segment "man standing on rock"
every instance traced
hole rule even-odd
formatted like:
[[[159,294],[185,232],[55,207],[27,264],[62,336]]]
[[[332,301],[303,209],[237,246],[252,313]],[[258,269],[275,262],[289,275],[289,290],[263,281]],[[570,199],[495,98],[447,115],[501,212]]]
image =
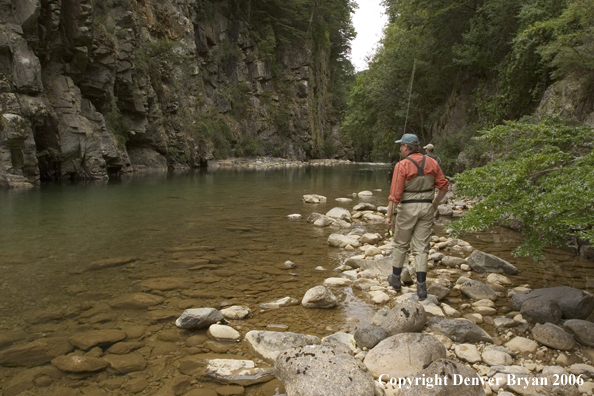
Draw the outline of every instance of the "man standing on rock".
[[[385,224],[390,229],[394,212],[397,206],[394,237],[395,247],[393,251],[393,273],[388,278],[389,283],[396,291],[401,289],[400,277],[403,265],[408,256],[409,247],[415,258],[415,265],[417,273],[417,293],[420,299],[425,299],[427,295],[426,286],[426,277],[428,266],[428,256],[431,231],[437,207],[447,192],[449,184],[436,160],[420,153],[420,143],[418,137],[413,134],[404,134],[401,139],[394,143],[400,144],[401,161],[397,163],[394,169]],[[435,189],[439,190],[435,198]]]
[[[434,149],[434,145],[430,143],[423,147],[425,149],[426,153],[427,156],[432,158],[436,160],[440,166],[441,168],[441,162],[439,158],[436,154],[433,153]]]

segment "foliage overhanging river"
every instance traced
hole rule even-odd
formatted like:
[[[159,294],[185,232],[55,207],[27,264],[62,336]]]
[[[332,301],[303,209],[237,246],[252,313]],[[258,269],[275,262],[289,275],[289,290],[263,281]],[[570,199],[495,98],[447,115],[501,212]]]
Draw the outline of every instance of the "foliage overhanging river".
[[[294,332],[325,336],[339,330],[351,332],[358,320],[368,319],[377,309],[370,300],[348,288],[336,292],[340,300],[339,308],[330,310],[306,309],[300,305],[272,310],[261,310],[258,305],[287,296],[301,299],[307,290],[338,274],[332,272],[350,253],[328,246],[327,237],[336,230],[315,227],[305,221],[312,212],[324,213],[338,205],[349,209],[363,201],[386,206],[388,192],[387,165],[352,164],[329,167],[308,167],[265,170],[242,170],[224,169],[128,176],[102,183],[52,184],[36,189],[0,192],[0,349],[46,337],[70,337],[76,333],[96,329],[122,329],[143,326],[144,350],[149,364],[145,370],[134,373],[133,377],[145,376],[152,389],[158,389],[160,377],[175,376],[175,362],[189,353],[185,340],[193,333],[176,329],[174,319],[188,308],[248,305],[254,314],[251,319],[233,322],[233,327],[242,333],[274,327]],[[527,283],[534,287],[569,285],[589,291],[594,287],[593,263],[560,250],[548,249],[545,264],[536,265],[529,259],[514,258],[510,253],[519,243],[520,235],[502,228],[464,237],[474,247],[512,262],[521,270],[514,283]],[[122,294],[149,292],[164,298],[162,303],[147,310],[110,309],[108,302]],[[192,283],[190,289],[148,290],[141,288],[141,281],[154,278],[184,278]],[[50,385],[74,388],[110,379],[105,373],[98,377],[87,377],[86,381],[65,377]],[[120,257],[132,257],[136,260],[120,266],[89,270],[91,262]],[[23,368],[0,367],[0,388]],[[353,198],[353,202],[339,203],[334,200],[364,190],[374,191],[372,198]],[[307,204],[302,201],[303,194],[319,194],[328,197],[326,204]],[[370,232],[385,233],[383,223],[367,223],[363,226]],[[250,355],[241,343],[225,351],[229,354]],[[295,269],[282,268],[287,259],[297,264]],[[301,220],[288,220],[287,215],[301,213]],[[440,224],[435,227],[437,235],[445,235]],[[8,341],[3,343],[2,334],[9,334]],[[129,394],[121,389],[110,394]],[[327,271],[315,270],[320,265]],[[209,246],[212,250],[198,250]]]

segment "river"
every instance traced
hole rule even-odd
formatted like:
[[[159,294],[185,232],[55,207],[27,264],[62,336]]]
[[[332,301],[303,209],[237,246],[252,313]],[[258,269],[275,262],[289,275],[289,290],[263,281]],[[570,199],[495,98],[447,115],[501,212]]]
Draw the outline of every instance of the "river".
[[[223,168],[171,173],[137,174],[100,182],[49,184],[30,190],[0,191],[0,332],[16,332],[15,345],[44,337],[68,337],[87,330],[145,326],[146,348],[166,350],[164,376],[175,376],[175,362],[188,354],[184,341],[190,334],[176,330],[173,318],[187,308],[220,307],[237,304],[250,306],[254,317],[233,325],[238,331],[272,328],[324,336],[339,330],[351,331],[358,320],[368,319],[377,309],[371,302],[348,290],[341,294],[339,309],[313,310],[297,306],[274,310],[259,310],[259,304],[287,296],[300,299],[308,289],[337,274],[332,271],[349,255],[344,250],[327,247],[327,236],[336,230],[315,227],[305,221],[312,212],[324,213],[336,205],[351,208],[360,201],[386,206],[389,186],[387,180],[388,166],[380,164],[352,164],[327,167],[322,166],[257,170]],[[513,283],[526,283],[534,287],[570,285],[587,290],[594,288],[593,263],[558,249],[548,249],[545,264],[536,265],[531,260],[512,257],[511,252],[522,239],[517,233],[501,228],[495,228],[486,232],[464,237],[475,248],[498,255],[519,267],[521,272]],[[106,302],[124,294],[143,292],[142,281],[161,278],[185,279],[191,281],[194,294],[180,289],[150,291],[165,299],[158,307],[147,310],[111,310]],[[129,263],[96,270],[88,269],[92,262],[123,257],[134,259]],[[329,198],[325,204],[307,204],[302,201],[303,194],[320,194]],[[0,386],[24,369],[0,367]],[[46,385],[79,388],[81,384],[65,377]],[[146,369],[147,390],[158,388],[160,382]],[[371,232],[385,232],[382,223],[364,225]],[[374,191],[371,198],[359,198],[352,195],[363,190]],[[241,346],[230,348],[227,353],[249,354]],[[85,386],[101,383],[97,377],[86,378]],[[297,267],[288,271],[282,266],[288,259]],[[353,198],[351,203],[338,204],[335,198]],[[435,227],[437,235],[445,235],[444,224]],[[289,220],[287,215],[302,214],[302,220]],[[149,363],[158,358],[145,351]],[[111,394],[130,394],[121,388]]]

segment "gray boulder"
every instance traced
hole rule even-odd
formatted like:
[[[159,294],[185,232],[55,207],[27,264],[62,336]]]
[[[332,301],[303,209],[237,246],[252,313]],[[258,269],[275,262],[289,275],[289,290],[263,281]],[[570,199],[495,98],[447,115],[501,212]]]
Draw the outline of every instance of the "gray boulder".
[[[309,289],[305,294],[302,300],[302,305],[306,308],[333,308],[337,305],[338,301],[337,297],[332,294],[331,291],[324,286],[316,286],[316,287]]]
[[[557,324],[561,322],[562,315],[562,311],[558,304],[554,300],[540,299],[531,299],[526,301],[522,304],[520,312],[521,312],[523,318],[534,323],[553,323]]]
[[[412,300],[406,300],[396,304],[388,313],[380,325],[388,334],[392,335],[400,333],[405,333],[416,332],[422,330],[426,322],[426,313],[422,304]]]
[[[354,338],[356,342],[358,347],[362,348],[366,348],[370,349],[374,347],[380,342],[385,339],[389,336],[388,332],[384,329],[378,326],[365,325],[358,327],[354,334]]]
[[[195,309],[186,309],[176,321],[176,326],[185,329],[200,329],[208,327],[213,324],[223,320],[224,318],[220,311],[214,308],[199,308]]]
[[[401,396],[484,396],[485,392],[481,384],[480,378],[477,373],[466,365],[446,359],[438,359],[432,363],[425,369],[412,376],[411,380],[412,386],[403,386],[403,390],[397,395]],[[433,387],[423,385],[421,381],[415,386],[415,378],[421,377],[433,380]],[[438,383],[435,378],[443,380]],[[470,384],[463,383],[466,379]],[[476,383],[472,386],[473,381]]]
[[[516,274],[518,273],[518,269],[510,263],[496,256],[478,250],[474,250],[467,259],[467,263],[475,272],[480,273],[493,272],[497,273]]]
[[[451,267],[455,267],[467,263],[467,260],[463,258],[459,257],[451,256],[444,256],[441,260],[441,264],[445,266]]]
[[[306,346],[289,349],[280,354],[275,364],[278,378],[282,381],[288,395],[297,396],[374,396],[375,388],[373,376],[361,362],[349,354],[341,353],[330,347],[318,345],[314,346]]]
[[[248,344],[255,355],[270,363],[274,363],[279,355],[284,351],[291,348],[309,345],[318,345],[322,342],[318,337],[311,335],[306,335],[297,333],[289,332],[259,331],[249,331],[245,336],[245,340]]]
[[[434,336],[429,334],[415,333],[401,333],[387,338],[376,345],[365,357],[364,362],[375,378],[379,378],[383,373],[389,378],[398,378],[405,377],[418,373],[434,361],[446,357],[446,350],[442,343]]]
[[[435,333],[444,335],[448,337],[453,341],[459,343],[471,343],[484,342],[493,343],[492,337],[486,332],[478,326],[469,320],[460,318],[456,319],[441,318],[436,316],[431,319],[426,325]]]
[[[494,301],[497,297],[495,293],[492,288],[488,285],[482,282],[475,280],[468,280],[458,286],[460,291],[465,295],[470,298],[476,300],[488,299]]]
[[[352,221],[351,217],[351,213],[347,209],[339,207],[335,207],[326,213],[326,216],[334,219],[343,220],[348,222]]]
[[[575,346],[575,342],[572,336],[558,326],[551,323],[546,323],[544,324],[536,324],[532,331],[533,338],[537,341],[546,346],[560,350],[572,350]]]
[[[573,334],[576,340],[580,343],[586,346],[594,347],[594,323],[584,320],[576,319],[572,319],[566,321],[563,325],[564,329],[571,334]]]
[[[553,301],[557,303],[561,309],[563,319],[586,319],[594,310],[594,297],[581,290],[568,286],[560,286],[558,287],[537,289],[524,292],[519,292],[513,295],[512,302],[514,310],[520,311],[524,303],[529,300],[536,299],[543,301]]]

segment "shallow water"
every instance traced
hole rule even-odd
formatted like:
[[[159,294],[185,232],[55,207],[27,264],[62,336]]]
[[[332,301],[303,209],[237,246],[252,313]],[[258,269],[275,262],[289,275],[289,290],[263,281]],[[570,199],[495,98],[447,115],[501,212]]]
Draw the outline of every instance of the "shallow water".
[[[186,308],[221,307],[238,304],[250,306],[254,314],[252,319],[232,322],[232,326],[241,332],[265,329],[270,325],[290,331],[325,336],[338,330],[351,331],[359,320],[369,319],[376,309],[371,302],[348,288],[339,294],[340,308],[332,310],[311,310],[296,306],[273,310],[261,310],[259,304],[287,296],[300,300],[308,289],[322,283],[347,256],[345,251],[327,247],[327,236],[335,230],[317,228],[305,221],[312,212],[324,213],[335,206],[351,207],[363,201],[386,206],[388,192],[387,165],[354,164],[329,167],[309,167],[268,170],[218,170],[136,175],[99,183],[49,184],[32,190],[0,192],[0,333],[18,331],[17,344],[43,337],[69,337],[81,331],[144,326],[142,351],[149,364],[147,369],[124,376],[121,387],[110,388],[109,395],[130,394],[123,386],[133,378],[147,378],[149,394],[160,388],[162,379],[177,375],[177,361],[190,355],[224,351],[224,347],[191,349],[185,341],[195,333],[177,330],[173,321]],[[586,289],[593,289],[593,263],[560,250],[551,250],[544,265],[536,265],[529,259],[517,259],[510,254],[520,241],[520,235],[505,229],[495,228],[487,232],[464,237],[474,247],[499,256],[518,266],[522,273],[513,279],[516,286],[525,283],[538,287],[567,284]],[[164,298],[164,302],[148,310],[111,309],[106,302],[121,295],[146,291]],[[106,382],[123,376],[107,372],[76,379],[65,377],[43,386],[105,390]],[[143,281],[154,278],[188,279],[191,285],[169,290],[148,290]],[[91,262],[121,257],[134,258],[132,262],[109,268],[89,270]],[[4,386],[26,369],[0,367],[0,386]],[[325,204],[304,204],[300,198],[305,194],[320,194],[329,198]],[[250,356],[244,344],[229,347],[227,353]],[[354,198],[352,194],[364,190],[375,191],[372,198]],[[381,224],[364,224],[369,232],[385,232]],[[252,386],[246,394],[266,394],[259,386]],[[337,204],[335,198],[353,198],[353,203]],[[282,263],[293,260],[297,268],[287,270]],[[288,220],[287,214],[300,213],[302,220]],[[192,386],[216,387],[211,383],[199,383]],[[436,233],[444,236],[443,227],[436,226]],[[325,267],[325,271],[314,270],[319,266]]]

